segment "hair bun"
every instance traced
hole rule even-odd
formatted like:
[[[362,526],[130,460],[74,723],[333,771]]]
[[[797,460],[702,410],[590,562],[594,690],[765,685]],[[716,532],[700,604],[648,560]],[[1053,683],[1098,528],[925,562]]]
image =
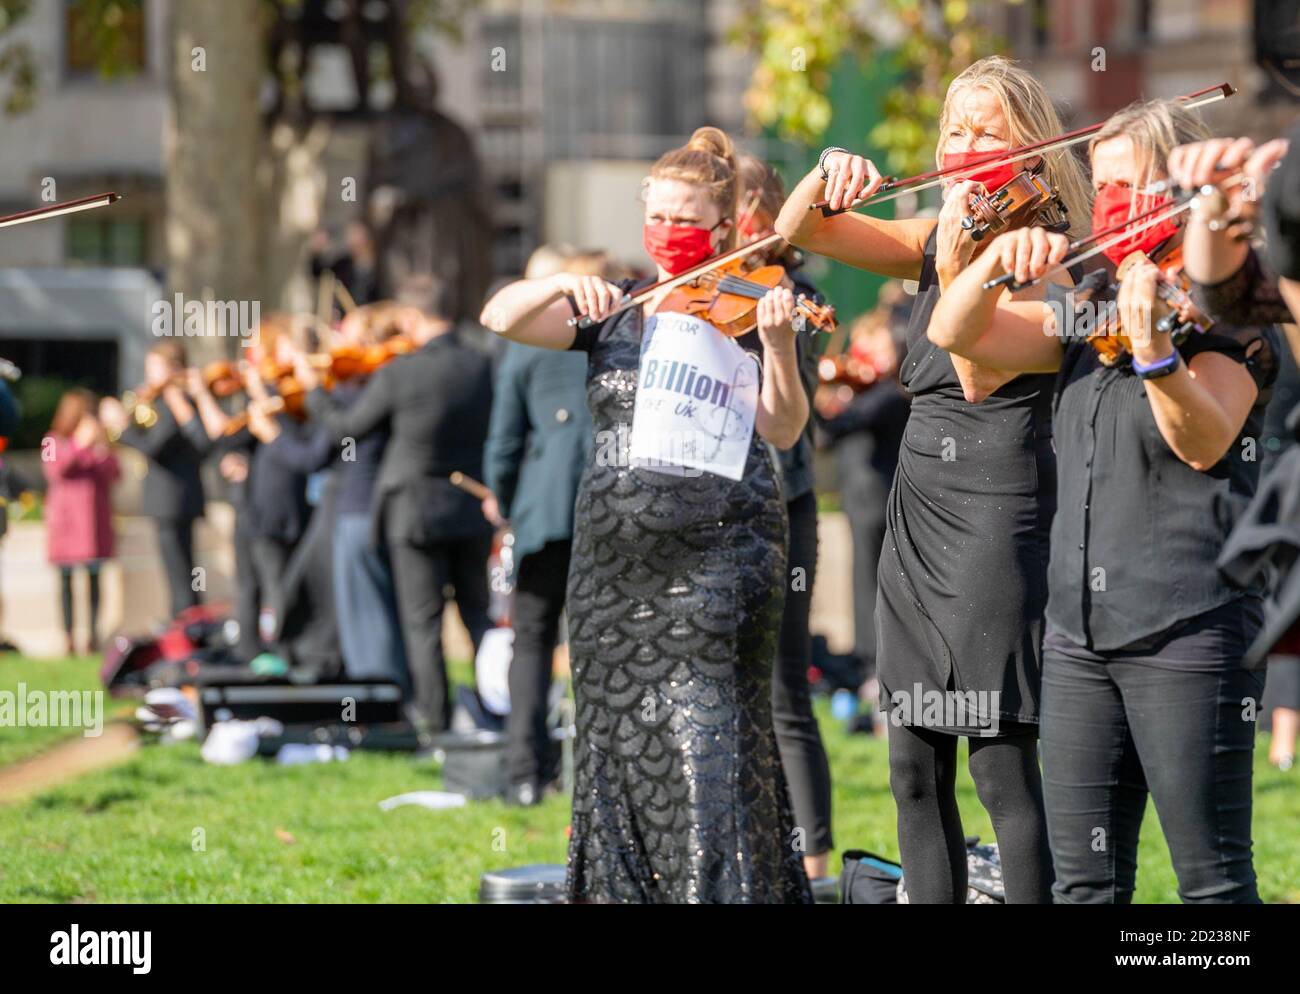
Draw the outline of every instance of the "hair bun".
[[[706,152],[733,163],[735,162],[735,148],[729,136],[719,128],[711,126],[704,126],[695,130],[687,144],[688,149]]]

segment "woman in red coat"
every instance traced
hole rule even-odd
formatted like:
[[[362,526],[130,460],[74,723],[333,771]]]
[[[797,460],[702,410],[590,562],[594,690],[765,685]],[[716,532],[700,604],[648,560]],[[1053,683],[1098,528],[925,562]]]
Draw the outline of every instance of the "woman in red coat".
[[[85,566],[88,575],[90,599],[88,654],[97,650],[97,620],[99,604],[99,572],[102,562],[113,555],[114,539],[111,520],[110,487],[120,476],[118,461],[108,445],[103,426],[94,414],[94,395],[84,389],[72,389],[62,396],[50,429],[42,443],[42,465],[48,486],[45,505],[48,559],[61,571],[62,605],[68,655],[75,655],[72,577],[75,566]]]

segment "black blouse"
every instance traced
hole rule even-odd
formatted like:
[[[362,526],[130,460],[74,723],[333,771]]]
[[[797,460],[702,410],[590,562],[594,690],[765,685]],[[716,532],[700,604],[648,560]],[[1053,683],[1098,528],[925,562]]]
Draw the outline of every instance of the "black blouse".
[[[1243,324],[1288,323],[1295,320],[1279,291],[1278,279],[1270,270],[1255,248],[1251,247],[1243,264],[1237,271],[1217,284],[1192,284],[1192,296],[1203,310],[1217,318]]]
[[[1256,489],[1262,452],[1260,433],[1273,382],[1279,345],[1274,328],[1239,328],[1220,323],[1204,334],[1193,334],[1178,347],[1185,363],[1201,352],[1218,351],[1247,366],[1260,391],[1236,442],[1215,466],[1201,473],[1180,460],[1161,436],[1143,384],[1126,362],[1108,369],[1083,337],[1067,337],[1055,394],[1054,419],[1058,473],[1058,509],[1052,524],[1046,617],[1050,634],[1100,652],[1136,646],[1181,622],[1243,595],[1222,578],[1214,563],[1230,530]],[[1059,300],[1062,294],[1054,287],[1048,295]]]

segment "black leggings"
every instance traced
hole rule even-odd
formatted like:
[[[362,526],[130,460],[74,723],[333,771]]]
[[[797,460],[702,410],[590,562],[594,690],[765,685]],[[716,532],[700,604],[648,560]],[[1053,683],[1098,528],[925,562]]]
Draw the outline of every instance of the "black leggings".
[[[888,733],[891,789],[897,805],[899,845],[910,903],[965,904],[967,891],[967,854],[955,793],[958,735],[921,727],[891,724]],[[1029,731],[992,737],[969,737],[969,767],[980,800],[991,817],[999,849],[1007,903],[1050,903],[1053,877],[1044,816],[1042,785],[1036,752],[1037,734]]]
[[[779,638],[779,653],[772,683],[773,723],[783,767],[805,855],[819,855],[833,848],[831,829],[831,770],[813,711],[808,672],[811,655],[809,620],[817,554],[817,513],[815,493],[810,492],[788,503],[790,534],[788,564],[790,574]]]
[[[100,565],[97,561],[84,564],[87,573],[89,586],[89,633],[92,646],[97,644],[97,627],[100,599],[99,576]],[[70,638],[73,634],[74,626],[73,574],[76,565],[60,565],[62,610],[65,631]]]

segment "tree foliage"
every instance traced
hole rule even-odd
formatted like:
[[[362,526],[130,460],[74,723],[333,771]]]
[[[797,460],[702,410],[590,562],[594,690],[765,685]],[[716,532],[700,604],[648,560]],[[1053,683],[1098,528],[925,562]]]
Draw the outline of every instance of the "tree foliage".
[[[946,90],[953,77],[972,62],[997,51],[997,38],[975,20],[972,0],[882,0],[874,5],[855,0],[745,0],[743,15],[731,37],[756,55],[758,60],[745,100],[752,122],[790,140],[816,145],[831,122],[830,80],[837,67],[889,56],[900,80],[880,97],[883,119],[864,137],[887,150],[887,169],[897,174],[918,172],[932,166],[935,129]],[[882,15],[893,19],[892,31],[880,28]],[[901,42],[892,45],[887,40],[901,29]]]

